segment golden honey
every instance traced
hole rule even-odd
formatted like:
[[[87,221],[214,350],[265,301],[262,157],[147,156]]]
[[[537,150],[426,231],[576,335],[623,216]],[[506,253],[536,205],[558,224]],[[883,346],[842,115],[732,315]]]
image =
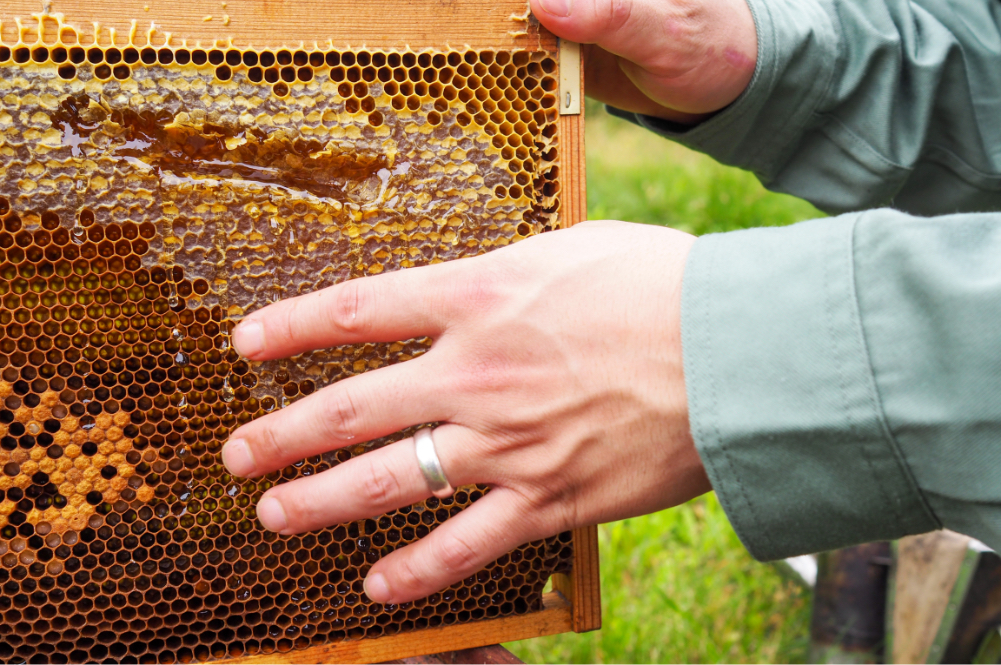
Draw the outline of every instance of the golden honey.
[[[479,254],[557,226],[560,202],[555,62],[547,52],[103,47],[25,42],[0,45],[0,589],[0,661],[90,661],[186,662],[277,651],[532,611],[541,607],[541,590],[553,572],[566,570],[571,558],[570,533],[523,546],[441,593],[396,607],[368,602],[361,581],[378,558],[423,536],[482,496],[487,487],[462,487],[453,498],[428,500],[381,516],[288,538],[264,531],[255,518],[255,502],[270,486],[322,471],[404,434],[335,451],[252,481],[230,477],[220,462],[220,448],[234,428],[348,376],[413,357],[428,349],[429,339],[339,347],[278,361],[250,364],[231,349],[228,332],[240,317],[271,302],[363,276]],[[58,16],[60,37],[74,33]]]

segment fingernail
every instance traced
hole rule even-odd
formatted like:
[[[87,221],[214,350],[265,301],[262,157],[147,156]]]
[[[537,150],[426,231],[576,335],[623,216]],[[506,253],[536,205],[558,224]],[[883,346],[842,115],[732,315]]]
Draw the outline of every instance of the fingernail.
[[[265,528],[271,531],[280,533],[287,528],[287,521],[284,509],[281,503],[278,499],[266,496],[259,501],[257,508],[257,517]]]
[[[554,16],[561,17],[570,17],[572,5],[572,0],[539,0],[539,3],[544,11]]]
[[[232,439],[225,444],[222,453],[222,460],[228,471],[233,475],[240,477],[249,477],[256,469],[256,464],[249,447],[245,440],[241,439]]]
[[[369,575],[365,578],[364,585],[364,592],[373,602],[385,604],[391,599],[391,593],[387,582],[383,574],[378,573]]]
[[[242,322],[236,327],[232,334],[232,341],[238,352],[243,356],[252,358],[264,350],[264,333],[263,326],[257,320],[251,319]]]

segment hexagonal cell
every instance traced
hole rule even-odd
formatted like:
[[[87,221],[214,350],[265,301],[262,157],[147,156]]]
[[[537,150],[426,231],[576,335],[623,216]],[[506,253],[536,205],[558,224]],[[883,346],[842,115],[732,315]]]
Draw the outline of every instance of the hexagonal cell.
[[[312,476],[407,433],[309,458],[255,482],[229,478],[218,455],[233,428],[304,398],[333,381],[424,353],[431,340],[343,347],[281,362],[249,363],[238,358],[228,341],[233,322],[253,309],[353,277],[480,253],[556,226],[560,206],[555,62],[546,52],[258,50],[46,44],[0,49],[0,69],[25,105],[43,84],[59,98],[58,108],[21,109],[9,132],[32,157],[45,153],[71,165],[86,159],[97,168],[76,179],[44,159],[29,191],[13,177],[0,182],[0,547],[0,660],[181,662],[285,651],[328,641],[375,636],[537,609],[546,579],[572,561],[569,534],[523,546],[443,593],[398,608],[370,604],[360,582],[374,561],[429,532],[483,496],[488,487],[470,487],[371,519],[292,538],[263,531],[254,516],[255,501],[274,484]],[[259,113],[250,125],[213,100],[243,84]],[[126,107],[94,103],[99,90],[119,89],[128,78],[149,96]],[[160,82],[180,77],[199,82],[177,98],[185,116],[156,102]],[[44,144],[32,123],[39,112],[65,139],[58,149]],[[4,169],[25,168],[0,154]],[[330,256],[351,257],[331,266]]]

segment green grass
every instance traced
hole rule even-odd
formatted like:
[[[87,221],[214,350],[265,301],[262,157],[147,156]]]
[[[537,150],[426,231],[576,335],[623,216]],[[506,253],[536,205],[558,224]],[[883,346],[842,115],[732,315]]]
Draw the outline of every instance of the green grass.
[[[780,575],[775,568],[754,561],[743,548],[713,494],[666,511],[599,527],[603,615],[603,629],[592,633],[560,635],[507,644],[525,662],[655,663],[660,662],[804,662],[807,657],[811,595]],[[822,215],[812,206],[794,198],[767,192],[752,175],[727,167],[605,114],[597,105],[589,104],[587,133],[588,199],[589,219],[614,219],[666,225],[696,234],[787,224]]]
[[[812,205],[793,197],[769,192],[749,173],[719,164],[707,157],[661,138],[634,125],[608,115],[597,105],[589,104],[586,136],[588,219],[611,219],[665,225],[698,235],[761,226],[777,226],[822,216]]]
[[[599,527],[602,587],[603,629],[592,633],[556,635],[507,645],[522,661],[547,663],[776,662],[804,662],[807,656],[809,621],[809,595],[780,575],[773,567],[753,561],[741,545],[713,494],[674,509]]]

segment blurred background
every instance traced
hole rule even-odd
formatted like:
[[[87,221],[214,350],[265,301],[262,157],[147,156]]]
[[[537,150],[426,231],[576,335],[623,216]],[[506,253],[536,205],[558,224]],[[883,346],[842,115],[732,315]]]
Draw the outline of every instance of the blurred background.
[[[592,633],[558,635],[504,645],[525,662],[554,663],[766,662],[805,663],[809,656],[811,591],[772,565],[754,561],[741,544],[713,493],[673,509],[599,527],[603,629]],[[767,192],[751,174],[730,168],[607,114],[601,105],[589,101],[586,110],[588,219],[612,219],[668,226],[698,235],[752,227],[784,225],[824,215],[811,206],[793,197]]]

